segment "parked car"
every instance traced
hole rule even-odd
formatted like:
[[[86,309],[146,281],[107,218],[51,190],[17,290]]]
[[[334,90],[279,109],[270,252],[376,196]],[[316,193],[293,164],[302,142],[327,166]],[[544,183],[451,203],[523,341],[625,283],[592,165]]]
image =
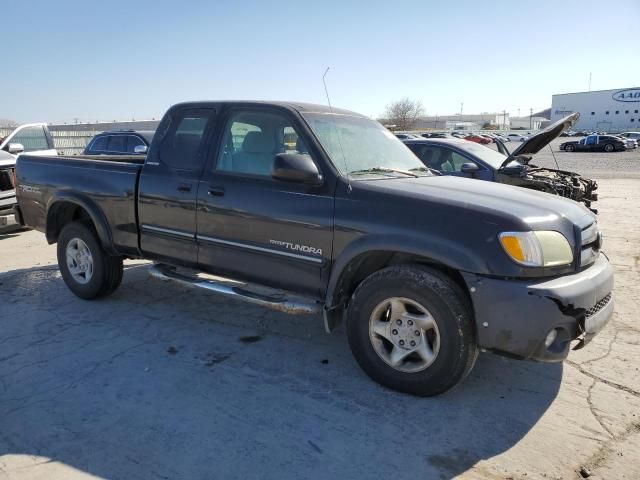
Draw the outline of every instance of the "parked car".
[[[447,132],[425,132],[427,133],[422,133],[420,137],[415,137],[418,138],[422,137],[425,138],[456,138]]]
[[[623,132],[625,133],[621,133],[620,136],[630,139],[634,139],[635,140],[640,141],[640,132]]]
[[[624,143],[627,150],[631,150],[637,148],[638,146],[638,141],[634,139],[624,137],[618,134],[614,135],[611,135],[619,139]]]
[[[502,151],[497,151],[491,148],[459,140],[405,140],[404,142],[426,166],[443,174],[509,184],[558,195],[583,203],[590,208],[597,199],[597,184],[594,180],[586,179],[577,173],[539,167],[530,163],[532,156],[546,146],[561,133],[562,129],[570,127],[579,118],[578,113],[566,117],[534,135],[525,142],[521,144],[510,154],[503,145],[497,144]]]
[[[626,140],[627,142],[627,147],[629,147],[629,141],[635,141],[635,145],[631,143],[631,148],[637,148],[640,141],[640,132],[625,132],[618,135],[618,136]]]
[[[579,151],[602,151],[606,152],[623,151],[627,149],[625,141],[612,135],[590,135],[578,141],[571,141],[562,143],[559,147],[560,149],[568,152]]]
[[[504,143],[509,142],[511,142],[510,141],[509,137],[503,134],[497,133],[492,133],[493,137],[498,140],[499,140]]]
[[[16,158],[24,152],[34,155],[57,155],[52,137],[45,123],[34,123],[17,126],[8,134],[0,139],[0,227],[12,226],[17,224],[12,210],[17,203],[15,192],[15,168]]]
[[[15,157],[4,151],[0,150],[0,227],[16,224],[13,212],[13,207],[17,204],[15,192]]]
[[[150,144],[154,135],[155,131],[138,131],[130,129],[116,130],[103,132],[93,137],[84,150],[84,155],[146,155]]]
[[[506,135],[509,140],[515,142],[523,142],[527,141],[529,137],[524,135],[512,133],[510,133]]]
[[[469,134],[464,137],[464,140],[480,144],[488,144],[492,143],[492,140],[480,135],[476,134]]]
[[[602,238],[593,212],[571,200],[512,186],[432,174],[410,150],[378,123],[356,113],[318,105],[281,102],[192,102],[172,106],[162,119],[146,158],[21,156],[17,165],[19,219],[45,233],[48,243],[56,243],[61,277],[73,293],[84,299],[107,296],[118,287],[123,275],[123,258],[144,258],[160,262],[149,269],[156,278],[204,289],[289,313],[321,313],[330,332],[345,318],[348,342],[357,361],[369,376],[387,387],[418,395],[434,395],[447,390],[468,375],[481,348],[524,359],[560,361],[568,356],[573,339],[579,347],[589,342],[613,316],[613,270],[601,250]],[[198,277],[204,271],[229,279]],[[284,137],[295,138],[294,148],[288,148]]]

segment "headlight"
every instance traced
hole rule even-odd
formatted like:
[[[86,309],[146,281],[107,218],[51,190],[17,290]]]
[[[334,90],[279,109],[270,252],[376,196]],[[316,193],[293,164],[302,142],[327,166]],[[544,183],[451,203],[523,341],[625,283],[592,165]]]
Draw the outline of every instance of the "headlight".
[[[507,255],[518,264],[526,266],[543,267],[556,266],[570,264],[573,260],[573,254],[570,246],[565,236],[558,232],[552,231],[532,231],[528,232],[504,232],[499,235],[500,242]]]

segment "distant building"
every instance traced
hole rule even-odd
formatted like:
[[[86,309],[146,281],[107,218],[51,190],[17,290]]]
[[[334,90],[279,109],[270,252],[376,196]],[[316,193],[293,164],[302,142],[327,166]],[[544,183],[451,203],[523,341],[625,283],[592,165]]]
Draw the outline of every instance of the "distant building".
[[[509,113],[502,113],[461,114],[449,115],[443,115],[425,116],[418,119],[415,129],[418,130],[477,130],[489,127],[496,129],[510,129],[510,118]]]
[[[511,117],[510,119],[511,129],[523,130],[521,129],[532,131],[539,130],[544,123],[548,120],[544,117],[528,116],[521,117]]]
[[[556,121],[569,114],[575,112],[580,113],[580,117],[573,130],[602,131],[614,133],[630,130],[640,130],[640,87],[560,94],[552,95],[551,121]]]

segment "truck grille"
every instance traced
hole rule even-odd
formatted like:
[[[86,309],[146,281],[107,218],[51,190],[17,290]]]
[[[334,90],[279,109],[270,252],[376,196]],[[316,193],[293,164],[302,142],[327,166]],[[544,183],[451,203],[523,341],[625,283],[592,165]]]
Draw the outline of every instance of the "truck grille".
[[[581,251],[580,266],[585,267],[593,263],[598,257],[601,246],[601,235],[596,222],[583,229],[581,233]]]
[[[611,300],[612,296],[612,294],[610,293],[607,295],[599,301],[592,307],[585,312],[585,318],[588,318],[594,315],[604,308]]]
[[[15,170],[12,166],[11,168],[0,170],[0,191],[13,190],[15,189]]]

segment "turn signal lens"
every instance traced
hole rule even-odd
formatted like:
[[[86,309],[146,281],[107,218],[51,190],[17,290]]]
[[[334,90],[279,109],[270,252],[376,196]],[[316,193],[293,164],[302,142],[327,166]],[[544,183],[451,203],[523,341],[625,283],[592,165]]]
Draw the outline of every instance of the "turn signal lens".
[[[511,259],[520,265],[538,267],[544,267],[570,264],[573,260],[573,256],[571,248],[566,238],[561,233],[553,231],[531,231],[527,232],[504,232],[499,235],[500,242],[504,250]]]

